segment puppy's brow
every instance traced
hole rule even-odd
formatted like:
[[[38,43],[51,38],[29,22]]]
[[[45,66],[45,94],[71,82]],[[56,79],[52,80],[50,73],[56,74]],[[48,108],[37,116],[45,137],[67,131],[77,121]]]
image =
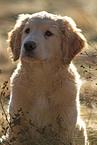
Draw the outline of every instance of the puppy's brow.
[[[27,20],[26,24],[28,25],[29,23]]]
[[[52,25],[54,28],[58,28],[58,26],[54,24]]]

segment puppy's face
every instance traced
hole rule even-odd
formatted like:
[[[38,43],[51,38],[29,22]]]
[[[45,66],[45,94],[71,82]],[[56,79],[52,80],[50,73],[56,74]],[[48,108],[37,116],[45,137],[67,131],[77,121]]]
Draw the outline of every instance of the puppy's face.
[[[42,60],[47,60],[52,58],[62,57],[61,44],[61,36],[59,28],[57,22],[55,22],[51,20],[44,18],[45,19],[36,18],[32,18],[27,21],[24,28],[23,29],[21,39],[21,45],[20,56],[25,58],[28,57],[29,57],[35,60],[35,59]]]
[[[55,15],[45,12],[41,12],[30,15],[28,14],[25,14],[27,15],[22,14],[17,21],[17,22],[14,28],[9,34],[9,39],[8,37],[9,43],[9,48],[11,48],[13,55],[13,57],[15,61],[19,59],[19,58],[23,58],[24,60],[27,58],[31,58],[32,60],[36,60],[45,61],[50,59],[54,60],[55,58],[57,62],[58,58],[59,59],[63,60],[64,64],[69,64],[72,60],[81,50],[85,45],[85,40],[84,36],[80,33],[80,30],[76,28],[76,25],[72,19],[68,17],[63,17]]]

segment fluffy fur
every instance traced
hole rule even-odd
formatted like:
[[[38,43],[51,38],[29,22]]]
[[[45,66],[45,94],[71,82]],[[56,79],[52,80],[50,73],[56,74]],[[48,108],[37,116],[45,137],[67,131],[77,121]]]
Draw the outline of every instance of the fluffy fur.
[[[61,144],[72,145],[74,144],[74,139],[75,129],[77,124],[81,125],[82,122],[80,118],[79,93],[81,82],[79,76],[75,67],[71,62],[74,57],[85,47],[86,41],[84,37],[76,27],[76,25],[72,19],[68,17],[63,17],[47,13],[48,12],[41,12],[30,15],[26,14],[20,15],[14,28],[9,34],[9,38],[8,39],[9,43],[9,47],[12,51],[13,55],[13,60],[15,61],[19,59],[19,63],[11,78],[11,94],[9,106],[10,122],[16,124],[9,131],[9,137],[11,138],[16,135],[17,139],[16,144],[27,144],[22,141],[26,137],[29,141],[31,143],[35,144],[36,141],[41,141],[40,145],[44,141],[52,139],[55,143],[57,145]],[[33,41],[36,43],[36,47],[33,51],[27,52],[26,51],[24,46],[27,41]],[[15,117],[18,112],[22,113],[17,118]],[[44,130],[44,134],[40,131]],[[48,137],[46,135],[48,131]],[[85,145],[86,143],[86,137],[85,139]],[[15,123],[15,118],[17,119]],[[49,134],[52,132],[52,135]]]

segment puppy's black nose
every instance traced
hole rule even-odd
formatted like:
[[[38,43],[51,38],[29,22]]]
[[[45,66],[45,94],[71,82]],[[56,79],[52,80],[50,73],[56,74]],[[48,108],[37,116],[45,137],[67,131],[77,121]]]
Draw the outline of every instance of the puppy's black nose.
[[[24,47],[26,51],[33,51],[36,47],[36,43],[33,41],[27,41],[26,43],[25,41]]]

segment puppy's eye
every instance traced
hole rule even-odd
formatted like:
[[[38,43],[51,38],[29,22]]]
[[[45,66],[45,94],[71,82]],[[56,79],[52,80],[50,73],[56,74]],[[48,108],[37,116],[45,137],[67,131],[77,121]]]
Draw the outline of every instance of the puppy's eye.
[[[50,31],[46,31],[45,35],[49,37],[53,35]]]
[[[26,34],[29,34],[30,32],[30,28],[27,28],[25,31]]]

